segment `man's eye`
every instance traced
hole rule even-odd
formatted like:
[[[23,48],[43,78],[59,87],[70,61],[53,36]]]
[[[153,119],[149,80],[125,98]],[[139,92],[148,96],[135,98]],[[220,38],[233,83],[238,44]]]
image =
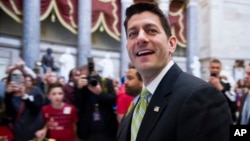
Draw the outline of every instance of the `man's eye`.
[[[132,38],[136,36],[137,34],[137,32],[130,32],[128,35],[129,38]]]
[[[153,29],[149,29],[148,32],[150,34],[155,34],[157,31]]]

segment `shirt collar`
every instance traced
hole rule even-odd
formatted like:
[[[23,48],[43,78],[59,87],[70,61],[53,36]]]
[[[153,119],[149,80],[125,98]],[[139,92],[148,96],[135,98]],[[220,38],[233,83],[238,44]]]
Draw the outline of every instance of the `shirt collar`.
[[[174,62],[175,61],[171,60],[170,61],[162,70],[157,76],[157,77],[152,80],[154,81],[151,81],[147,87],[146,87],[149,92],[153,95],[157,87],[164,76],[172,66],[173,66]],[[145,88],[145,86],[142,87]]]
[[[134,97],[133,102],[134,106],[136,104],[140,96],[140,94],[138,94],[138,95]]]

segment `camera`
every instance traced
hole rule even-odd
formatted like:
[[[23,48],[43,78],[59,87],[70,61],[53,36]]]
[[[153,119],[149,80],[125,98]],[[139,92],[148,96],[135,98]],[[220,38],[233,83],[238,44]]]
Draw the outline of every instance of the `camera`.
[[[87,77],[88,81],[91,86],[96,86],[98,83],[97,75],[93,73],[94,71],[94,65],[93,58],[91,57],[89,58],[88,59],[88,69],[89,75]]]
[[[210,76],[217,77],[217,74],[215,73],[210,73]]]

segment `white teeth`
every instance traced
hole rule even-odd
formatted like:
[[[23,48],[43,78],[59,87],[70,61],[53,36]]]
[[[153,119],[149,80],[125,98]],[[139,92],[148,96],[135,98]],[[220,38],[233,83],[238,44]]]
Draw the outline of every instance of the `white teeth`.
[[[147,53],[151,53],[153,51],[145,50],[143,51],[141,51],[136,54],[141,55]]]

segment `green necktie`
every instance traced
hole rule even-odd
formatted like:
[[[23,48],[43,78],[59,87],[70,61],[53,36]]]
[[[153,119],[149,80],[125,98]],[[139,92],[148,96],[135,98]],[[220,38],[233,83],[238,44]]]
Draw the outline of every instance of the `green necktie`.
[[[136,106],[134,111],[133,113],[131,129],[131,141],[135,141],[136,139],[139,128],[146,110],[148,102],[147,99],[148,95],[150,94],[148,90],[147,89],[143,89],[140,95],[140,99]]]

